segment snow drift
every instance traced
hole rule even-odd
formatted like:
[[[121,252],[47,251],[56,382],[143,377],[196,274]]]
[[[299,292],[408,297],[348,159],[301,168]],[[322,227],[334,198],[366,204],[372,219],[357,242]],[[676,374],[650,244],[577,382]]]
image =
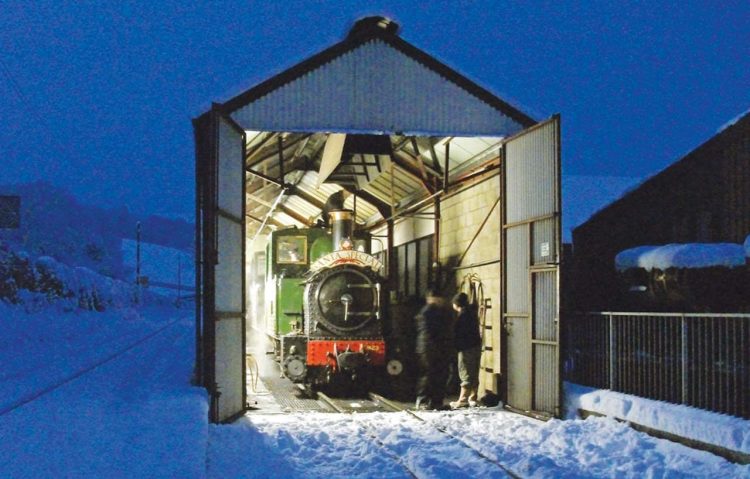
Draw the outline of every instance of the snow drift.
[[[7,244],[0,242],[0,300],[17,304],[25,304],[28,308],[35,309],[44,304],[60,302],[69,309],[80,309],[94,311],[102,311],[113,308],[118,309],[138,304],[144,301],[157,303],[164,300],[159,296],[147,291],[140,291],[135,285],[99,274],[86,267],[72,267],[64,264],[49,256],[41,256],[33,260],[28,253],[13,251]]]

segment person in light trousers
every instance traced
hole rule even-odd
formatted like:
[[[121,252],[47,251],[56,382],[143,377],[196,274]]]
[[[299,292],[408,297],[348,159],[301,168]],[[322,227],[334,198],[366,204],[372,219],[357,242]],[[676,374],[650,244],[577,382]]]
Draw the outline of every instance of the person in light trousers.
[[[458,369],[461,389],[459,399],[450,403],[453,409],[477,405],[478,378],[481,352],[481,338],[479,332],[479,321],[477,312],[475,307],[469,303],[467,293],[457,293],[452,300],[454,310],[458,313],[454,331],[454,343],[458,356]]]

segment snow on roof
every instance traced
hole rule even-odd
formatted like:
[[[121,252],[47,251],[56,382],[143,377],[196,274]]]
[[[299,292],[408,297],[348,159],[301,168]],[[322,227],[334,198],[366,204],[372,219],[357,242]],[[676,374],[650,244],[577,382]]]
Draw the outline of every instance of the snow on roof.
[[[750,235],[748,235],[745,240],[744,243],[745,256],[748,257],[750,257]]]
[[[705,243],[671,244],[660,246],[640,246],[622,251],[615,256],[615,266],[618,271],[623,271],[630,268],[658,269],[665,270],[672,267],[677,268],[698,268],[716,266],[737,267],[746,265],[746,254],[750,251],[747,239],[744,246],[732,243]]]
[[[572,242],[572,231],[587,221],[596,213],[615,201],[623,197],[642,183],[643,178],[635,177],[626,177],[583,175],[562,175],[563,212],[563,241]]]
[[[720,129],[717,130],[717,134],[720,133],[726,129],[730,127],[739,121],[744,117],[749,114],[750,114],[750,109],[747,109],[718,128]]]

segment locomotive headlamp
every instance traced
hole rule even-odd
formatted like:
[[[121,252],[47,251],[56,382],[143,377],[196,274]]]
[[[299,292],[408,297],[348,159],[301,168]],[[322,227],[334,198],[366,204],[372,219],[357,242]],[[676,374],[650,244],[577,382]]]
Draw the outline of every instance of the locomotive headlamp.
[[[345,238],[341,240],[340,247],[341,250],[352,250],[353,248],[353,244],[350,238]]]
[[[388,361],[386,368],[389,375],[393,376],[397,376],[402,373],[404,368],[402,362],[396,359],[392,359]]]
[[[351,239],[353,235],[354,221],[353,210],[336,210],[329,213],[332,230],[332,243],[335,250],[339,250],[346,249],[351,250],[353,247],[353,243]],[[348,243],[348,247],[344,246]]]

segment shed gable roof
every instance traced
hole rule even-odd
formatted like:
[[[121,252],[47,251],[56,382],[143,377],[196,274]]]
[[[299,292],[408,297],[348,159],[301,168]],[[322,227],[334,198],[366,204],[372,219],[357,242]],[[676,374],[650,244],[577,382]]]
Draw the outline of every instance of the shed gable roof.
[[[335,131],[379,133],[414,133],[434,135],[483,135],[508,136],[534,123],[533,119],[397,36],[392,28],[371,28],[364,32],[352,33],[343,41],[262,83],[225,103],[222,107],[243,128],[251,130],[316,131]]]

